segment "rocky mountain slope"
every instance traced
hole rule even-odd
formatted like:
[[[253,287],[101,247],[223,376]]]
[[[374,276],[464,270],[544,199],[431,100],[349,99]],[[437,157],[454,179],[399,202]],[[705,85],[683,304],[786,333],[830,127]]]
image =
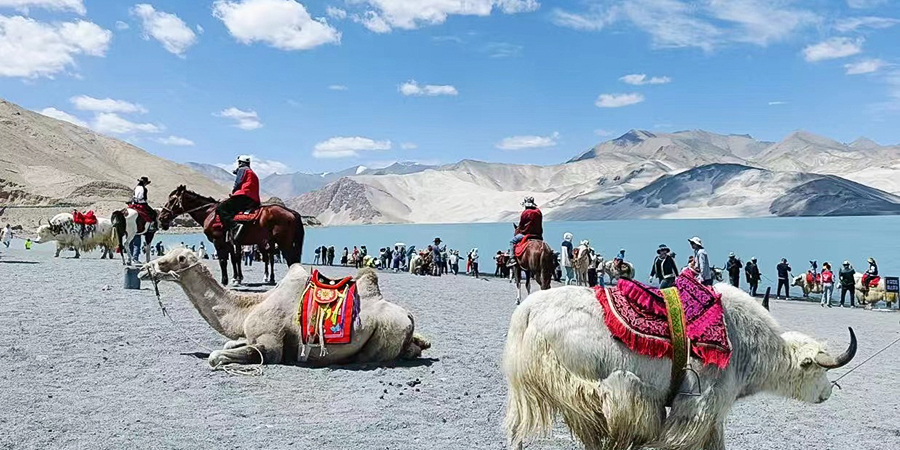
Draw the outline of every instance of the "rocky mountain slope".
[[[550,220],[586,220],[603,218],[660,217],[754,217],[778,215],[805,215],[894,214],[899,200],[894,195],[900,191],[900,146],[882,146],[863,137],[848,145],[806,132],[794,132],[778,143],[758,141],[747,135],[721,135],[700,130],[666,133],[634,130],[599,145],[561,165],[539,166],[488,163],[468,160],[407,174],[383,175],[361,173],[352,175],[352,191],[344,180],[288,201],[302,213],[316,216],[326,224],[375,223],[438,223],[503,221],[516,219],[522,196],[533,194]],[[349,197],[348,192],[358,193],[359,198]]]
[[[344,177],[364,175],[399,175],[417,173],[434,167],[411,162],[397,162],[383,168],[368,168],[364,166],[356,166],[337,172],[315,173],[306,173],[300,172],[285,174],[272,174],[261,180],[261,187],[268,192],[283,198],[292,198],[321,188]]]
[[[222,186],[188,167],[150,154],[135,146],[76,125],[41,115],[0,99],[0,203],[8,207],[3,219],[29,226],[39,218],[77,207],[83,209],[95,209],[100,215],[106,215],[129,199],[137,178],[146,174],[152,181],[150,189],[152,203],[161,203],[178,184],[186,184],[201,193],[220,197],[228,193]]]

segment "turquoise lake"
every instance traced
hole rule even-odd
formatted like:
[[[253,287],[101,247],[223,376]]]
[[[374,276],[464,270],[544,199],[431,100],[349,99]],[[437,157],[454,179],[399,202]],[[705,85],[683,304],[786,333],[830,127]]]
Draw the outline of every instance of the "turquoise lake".
[[[593,247],[609,259],[621,248],[626,249],[626,258],[635,265],[640,280],[646,280],[657,246],[663,242],[672,248],[680,265],[684,265],[691,252],[687,239],[695,235],[702,237],[714,265],[722,268],[729,252],[734,252],[745,262],[756,256],[764,276],[762,285],[767,287],[775,277],[775,267],[782,257],[787,258],[795,274],[806,272],[810,260],[829,261],[835,266],[848,259],[858,271],[866,269],[866,257],[873,256],[878,262],[883,275],[900,275],[900,255],[894,242],[896,232],[900,227],[900,216],[876,217],[842,217],[679,220],[636,220],[545,223],[545,238],[557,250],[565,232],[574,233],[576,243],[583,239],[589,239]],[[477,224],[377,225],[307,228],[303,262],[312,262],[315,246],[335,246],[338,260],[342,248],[365,245],[371,254],[381,247],[401,242],[423,249],[437,236],[450,248],[459,249],[461,254],[478,247],[483,272],[494,269],[490,259],[498,250],[507,248],[512,230],[511,223],[481,223]],[[182,242],[194,246],[206,237],[199,235],[162,235],[161,239],[167,247]]]

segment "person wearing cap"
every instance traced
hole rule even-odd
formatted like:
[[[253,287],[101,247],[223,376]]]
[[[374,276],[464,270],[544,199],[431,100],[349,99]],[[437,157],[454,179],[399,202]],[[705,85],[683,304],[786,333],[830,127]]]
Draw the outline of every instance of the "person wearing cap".
[[[148,203],[148,191],[147,187],[151,182],[148,177],[142,176],[137,181],[137,185],[134,190],[133,197],[131,203],[140,205],[147,213],[151,217],[151,222],[147,231],[155,231],[157,227],[157,212]]]
[[[534,198],[529,196],[523,200],[522,205],[525,209],[521,214],[520,219],[515,229],[515,236],[510,242],[510,254],[513,255],[509,264],[512,266],[516,263],[514,254],[515,246],[527,236],[535,240],[543,240],[542,213],[538,208]]]
[[[827,262],[823,262],[822,267],[821,278],[823,289],[823,293],[821,301],[821,306],[825,306],[832,307],[832,302],[834,286],[834,275],[831,269],[831,265]]]
[[[725,265],[725,270],[729,273],[730,284],[735,287],[739,287],[740,272],[743,268],[743,264],[741,260],[737,258],[734,252],[730,252],[729,257]]]
[[[433,258],[432,256],[433,269],[432,274],[436,276],[441,276],[443,267],[442,258],[441,239],[438,237],[436,237],[433,242],[432,250]]]
[[[651,279],[655,277],[659,282],[659,286],[661,289],[673,286],[678,272],[677,265],[672,255],[670,250],[665,244],[661,244],[658,248],[657,252],[657,256],[652,266],[650,275]]]
[[[745,265],[745,275],[748,283],[750,287],[749,292],[751,296],[755,297],[757,293],[758,286],[761,276],[757,263],[757,257],[752,257],[750,261]]]
[[[849,261],[844,261],[841,269],[839,272],[839,279],[841,286],[841,297],[840,306],[845,307],[846,294],[850,293],[850,307],[855,307],[855,270],[852,266]]]
[[[708,286],[713,286],[713,274],[709,262],[709,256],[700,238],[695,236],[688,240],[694,252],[694,268],[697,273],[697,280],[702,284]]]
[[[878,267],[876,261],[871,257],[867,258],[868,268],[863,275],[861,280],[862,286],[862,291],[864,295],[867,295],[868,293],[870,281],[878,276]]]
[[[242,211],[255,209],[260,206],[259,181],[258,177],[250,167],[251,163],[250,156],[242,155],[237,158],[237,169],[233,172],[236,176],[231,196],[227,199],[219,204],[216,209],[223,226],[226,231],[230,231],[233,226],[233,219],[235,215]],[[231,236],[232,243],[238,242],[243,226],[242,224]]]
[[[782,298],[789,299],[790,297],[789,293],[790,279],[790,274],[792,270],[786,258],[782,258],[781,262],[776,267],[778,275],[778,281],[776,293],[776,297],[780,297],[782,286],[784,287],[785,296]]]

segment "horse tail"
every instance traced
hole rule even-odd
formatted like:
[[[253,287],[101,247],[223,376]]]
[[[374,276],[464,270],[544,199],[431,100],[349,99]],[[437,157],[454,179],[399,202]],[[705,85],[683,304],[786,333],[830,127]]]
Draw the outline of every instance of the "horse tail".
[[[123,240],[126,236],[127,232],[125,214],[121,211],[114,211],[111,216],[111,223],[114,230],[115,235],[118,242],[118,247],[119,251],[122,251],[123,244]]]
[[[302,259],[303,241],[304,241],[305,233],[302,216],[298,213],[294,211],[294,216],[296,223],[296,228],[292,245],[293,245],[292,252],[297,258],[296,262],[301,263]]]

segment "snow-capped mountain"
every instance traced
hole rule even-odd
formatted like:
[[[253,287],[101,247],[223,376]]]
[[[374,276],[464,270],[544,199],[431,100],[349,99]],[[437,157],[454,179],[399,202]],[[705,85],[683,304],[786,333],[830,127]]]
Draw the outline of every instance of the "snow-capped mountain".
[[[411,173],[382,173],[366,171],[352,177],[353,184],[343,179],[316,192],[306,194],[287,202],[304,214],[315,215],[325,224],[376,223],[437,223],[507,221],[517,217],[522,196],[534,196],[549,220],[584,220],[605,218],[748,217],[801,215],[900,214],[900,180],[900,146],[883,146],[863,137],[848,145],[803,131],[794,132],[778,143],[758,141],[747,135],[723,135],[700,130],[666,133],[632,130],[617,138],[600,144],[565,163],[548,166],[501,164],[467,160],[439,167],[422,167]]]

